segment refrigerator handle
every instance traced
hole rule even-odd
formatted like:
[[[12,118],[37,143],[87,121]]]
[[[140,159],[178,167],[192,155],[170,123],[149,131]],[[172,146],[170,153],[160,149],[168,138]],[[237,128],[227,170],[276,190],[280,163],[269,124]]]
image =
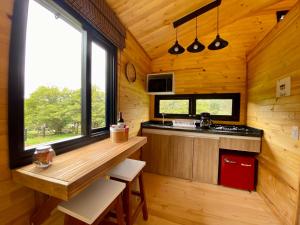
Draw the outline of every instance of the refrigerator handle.
[[[246,167],[251,167],[252,165],[251,164],[247,164],[241,163],[241,166]]]
[[[230,160],[226,158],[224,159],[225,163],[234,164],[237,162]]]

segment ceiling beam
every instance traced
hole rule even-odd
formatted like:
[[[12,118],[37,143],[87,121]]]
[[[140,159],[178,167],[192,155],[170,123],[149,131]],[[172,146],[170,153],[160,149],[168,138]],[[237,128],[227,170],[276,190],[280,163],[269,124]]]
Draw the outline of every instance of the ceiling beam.
[[[200,8],[185,16],[179,19],[174,22],[173,23],[173,27],[176,28],[181,25],[203,14],[220,5],[222,0],[214,0],[214,1]]]

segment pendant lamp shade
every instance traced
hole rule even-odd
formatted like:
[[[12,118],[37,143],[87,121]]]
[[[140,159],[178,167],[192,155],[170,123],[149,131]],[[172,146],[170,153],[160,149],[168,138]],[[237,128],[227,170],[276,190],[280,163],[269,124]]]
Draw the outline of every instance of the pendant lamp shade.
[[[217,35],[213,42],[208,46],[208,49],[211,50],[217,50],[225,48],[229,44],[228,41],[225,40],[220,37],[219,32],[219,6],[217,9]]]
[[[171,54],[176,54],[174,55],[181,54],[186,50],[178,43],[177,36],[177,29],[176,32],[176,40],[175,44],[167,51]]]
[[[200,52],[205,49],[205,46],[201,43],[198,41],[197,34],[197,16],[196,18],[196,37],[193,43],[192,44],[188,46],[187,51],[192,52],[190,53],[195,53]]]
[[[205,46],[197,40],[199,39],[197,38],[196,38],[193,43],[189,46],[188,46],[187,50],[192,53],[195,53],[203,51],[205,48]]]
[[[228,44],[228,41],[225,40],[221,38],[219,34],[218,33],[215,39],[208,47],[209,50],[217,50],[225,48]]]

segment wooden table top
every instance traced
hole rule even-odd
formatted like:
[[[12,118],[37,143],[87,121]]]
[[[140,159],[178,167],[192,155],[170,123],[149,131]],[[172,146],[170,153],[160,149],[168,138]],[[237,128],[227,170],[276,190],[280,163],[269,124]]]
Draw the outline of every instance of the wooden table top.
[[[18,183],[38,191],[63,200],[67,200],[78,194],[87,187],[95,180],[102,176],[106,175],[109,170],[143,146],[147,141],[147,137],[132,137],[127,142],[121,143],[113,143],[108,139],[91,144],[66,153],[60,155],[54,158],[53,164],[49,168],[45,169],[38,168],[32,164],[22,167],[13,171],[13,180]]]

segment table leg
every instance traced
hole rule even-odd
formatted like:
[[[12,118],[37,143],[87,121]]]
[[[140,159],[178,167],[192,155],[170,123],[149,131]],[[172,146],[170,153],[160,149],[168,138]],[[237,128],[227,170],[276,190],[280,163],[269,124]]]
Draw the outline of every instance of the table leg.
[[[30,220],[30,224],[33,225],[39,225],[43,223],[50,215],[53,209],[55,209],[57,206],[62,200],[50,196],[46,196],[43,194],[38,193],[37,195],[36,193],[36,202],[37,206],[35,211],[31,217]]]

